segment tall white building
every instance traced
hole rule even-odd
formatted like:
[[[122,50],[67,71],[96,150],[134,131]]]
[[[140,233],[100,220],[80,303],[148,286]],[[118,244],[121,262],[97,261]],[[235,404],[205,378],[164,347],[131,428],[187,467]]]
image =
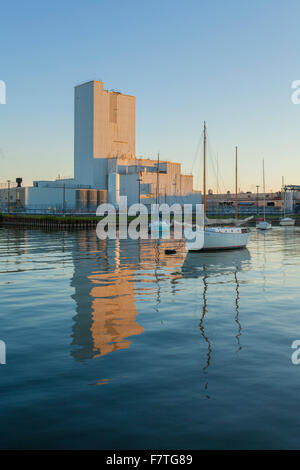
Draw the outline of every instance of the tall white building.
[[[105,90],[101,81],[91,81],[75,87],[75,119],[74,174],[76,184],[88,185],[94,188],[108,191],[108,201],[116,205],[120,195],[128,197],[128,204],[138,202],[139,198],[145,203],[154,201],[156,193],[157,177],[157,161],[149,159],[137,159],[135,145],[136,123],[136,100],[134,96],[125,95],[118,92]],[[193,175],[181,175],[181,164],[161,161],[159,167],[159,187],[158,192],[161,197],[172,196],[185,196],[193,192]]]
[[[75,87],[75,127],[74,150],[74,171],[75,183],[89,185],[93,187],[107,189],[108,179],[107,159],[115,157],[125,157],[132,160],[135,156],[135,109],[136,101],[135,97],[122,94],[118,92],[104,90],[103,82],[97,81],[91,81]]]

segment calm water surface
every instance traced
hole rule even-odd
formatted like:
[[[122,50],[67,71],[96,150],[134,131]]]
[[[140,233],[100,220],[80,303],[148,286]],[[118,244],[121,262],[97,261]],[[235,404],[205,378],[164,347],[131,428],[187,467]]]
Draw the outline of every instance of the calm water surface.
[[[208,254],[184,254],[182,242],[177,242],[177,255],[165,256],[164,249],[175,244],[171,241],[98,241],[94,231],[66,232],[48,232],[0,228],[0,339],[7,343],[7,365],[0,365],[0,448],[41,449],[82,448],[117,449],[144,448],[191,449],[300,448],[300,407],[299,403],[300,367],[291,363],[291,343],[300,337],[300,230],[296,228],[275,228],[269,233],[257,233],[254,228],[248,250]]]

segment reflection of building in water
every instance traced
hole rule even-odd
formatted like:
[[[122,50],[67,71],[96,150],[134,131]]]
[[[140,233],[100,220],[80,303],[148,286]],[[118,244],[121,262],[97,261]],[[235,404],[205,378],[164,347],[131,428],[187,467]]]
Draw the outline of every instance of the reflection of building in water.
[[[74,235],[74,273],[71,285],[76,289],[73,297],[77,305],[77,313],[74,318],[72,345],[79,347],[73,349],[72,354],[76,360],[82,360],[104,355],[117,350],[129,348],[132,336],[142,334],[145,329],[136,321],[137,313],[135,301],[135,277],[138,267],[142,263],[144,269],[153,268],[157,257],[157,247],[155,243],[150,241],[112,240],[99,240],[94,232],[81,232]],[[173,265],[175,260],[164,254],[164,242],[161,244],[159,261],[160,265]],[[145,282],[145,291],[147,291],[147,279]],[[139,286],[139,292],[144,288]],[[139,278],[139,283],[144,282]]]
[[[111,273],[92,274],[89,278],[94,286],[89,293],[93,297],[92,306],[92,318],[91,333],[93,340],[95,355],[104,355],[110,352],[120,349],[127,349],[132,342],[125,338],[143,333],[144,329],[136,321],[137,312],[135,307],[133,270],[118,268]]]
[[[73,297],[77,304],[77,313],[74,318],[73,335],[73,344],[81,347],[72,351],[72,355],[78,360],[96,357],[120,349],[127,349],[131,343],[128,337],[143,333],[143,327],[136,322],[137,311],[135,306],[134,287],[134,267],[130,268],[123,266],[120,257],[120,242],[116,240],[103,241],[99,240],[89,232],[83,232],[75,238],[77,258],[74,259],[74,274],[71,285],[76,289]]]

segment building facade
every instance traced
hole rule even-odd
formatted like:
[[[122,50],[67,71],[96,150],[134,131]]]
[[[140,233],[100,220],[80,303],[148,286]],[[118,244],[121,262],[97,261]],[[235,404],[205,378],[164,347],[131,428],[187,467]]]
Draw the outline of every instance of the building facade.
[[[135,157],[135,109],[136,101],[134,96],[125,95],[118,92],[105,90],[102,81],[91,81],[75,87],[74,108],[75,112],[74,135],[74,178],[76,183],[103,189],[107,189],[108,180],[107,175],[107,160],[114,157],[124,157],[130,159]]]

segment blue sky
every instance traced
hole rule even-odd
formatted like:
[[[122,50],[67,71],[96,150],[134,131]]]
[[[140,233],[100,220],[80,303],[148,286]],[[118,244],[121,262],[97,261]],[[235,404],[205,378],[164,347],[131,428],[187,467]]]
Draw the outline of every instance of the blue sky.
[[[162,159],[182,162],[184,171],[189,173],[193,167],[196,181],[200,174],[200,156],[193,162],[204,119],[206,120],[210,145],[208,186],[216,188],[216,178],[212,163],[218,153],[220,189],[232,189],[234,180],[234,146],[239,146],[239,183],[242,190],[253,190],[262,180],[262,157],[265,161],[268,191],[280,189],[282,174],[287,183],[300,184],[300,106],[291,103],[291,82],[300,78],[299,1],[257,0],[186,0],[116,1],[88,0],[42,2],[41,1],[13,1],[1,3],[0,28],[0,79],[7,83],[7,105],[0,105],[0,182],[20,176],[29,184],[34,179],[52,179],[58,175],[73,176],[73,88],[76,84],[93,79],[104,80],[104,87],[135,95],[137,99],[137,154],[155,158],[158,150]]]

